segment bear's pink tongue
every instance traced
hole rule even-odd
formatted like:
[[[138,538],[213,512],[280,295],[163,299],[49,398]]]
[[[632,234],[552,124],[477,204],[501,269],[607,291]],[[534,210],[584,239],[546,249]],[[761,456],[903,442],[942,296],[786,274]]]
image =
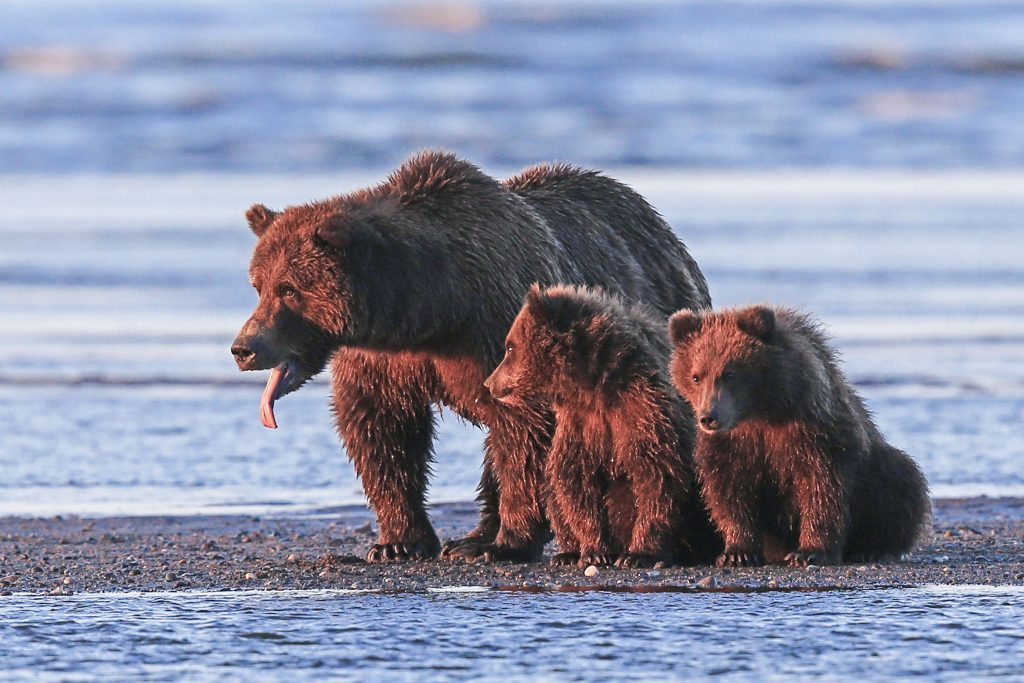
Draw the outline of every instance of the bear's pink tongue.
[[[273,409],[274,403],[278,397],[283,380],[287,372],[288,364],[284,363],[274,368],[271,373],[261,398],[260,411],[262,424],[266,427],[272,429],[278,429]]]

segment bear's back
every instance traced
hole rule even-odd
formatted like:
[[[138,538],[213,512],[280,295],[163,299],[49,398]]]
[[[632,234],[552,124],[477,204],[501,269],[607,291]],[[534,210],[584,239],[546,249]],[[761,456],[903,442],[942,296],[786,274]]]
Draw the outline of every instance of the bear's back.
[[[528,202],[547,223],[560,243],[560,261],[567,283],[599,287],[633,302],[642,302],[665,316],[681,308],[695,310],[710,307],[711,301],[703,274],[684,246],[657,212],[638,194],[626,186],[597,172],[562,164],[533,166],[505,181],[505,186]]]

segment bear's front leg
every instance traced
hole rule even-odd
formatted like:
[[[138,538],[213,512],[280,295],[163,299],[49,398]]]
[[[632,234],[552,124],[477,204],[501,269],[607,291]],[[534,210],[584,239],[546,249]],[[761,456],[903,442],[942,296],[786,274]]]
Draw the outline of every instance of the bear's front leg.
[[[367,561],[372,563],[431,559],[437,556],[441,546],[426,511],[425,498],[434,433],[434,418],[426,388],[430,378],[425,367],[389,355],[344,349],[336,353],[332,362],[333,382],[333,404],[338,430],[370,504],[378,516],[379,538],[368,552]]]
[[[579,540],[550,484],[555,478],[551,470],[552,466],[555,462],[550,451],[545,470],[546,510],[559,550],[550,560],[550,564],[556,566],[576,566],[580,559],[580,549]]]
[[[760,484],[761,476],[753,462],[754,455],[740,452],[728,443],[719,445],[709,444],[702,437],[698,444],[696,457],[704,487],[705,498],[713,521],[725,541],[724,552],[716,559],[716,567],[751,567],[764,565],[762,543],[762,523],[758,513]]]
[[[541,560],[544,546],[549,537],[544,501],[544,463],[553,430],[553,417],[549,410],[527,405],[498,406],[488,421],[489,431],[486,441],[488,455],[500,492],[498,508],[501,527],[492,542],[462,543],[451,548],[446,556],[452,559],[489,562],[501,561],[536,562]]]
[[[849,514],[842,474],[839,470],[839,462],[810,445],[805,447],[794,473],[793,485],[800,516],[799,545],[797,550],[789,553],[784,559],[790,566],[799,567],[830,565],[842,563],[842,546],[848,524]]]

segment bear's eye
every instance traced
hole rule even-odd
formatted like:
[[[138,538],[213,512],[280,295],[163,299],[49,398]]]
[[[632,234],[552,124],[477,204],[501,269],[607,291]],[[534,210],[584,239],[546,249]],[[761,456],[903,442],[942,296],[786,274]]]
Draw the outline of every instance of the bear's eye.
[[[694,384],[699,384],[701,379],[699,375],[694,374],[692,377],[692,380]]]
[[[506,344],[506,355],[509,355],[513,353],[514,349],[514,344],[510,342]]]
[[[287,298],[292,299],[298,297],[298,292],[292,285],[288,284],[283,284],[278,287],[277,291],[278,295],[282,298]]]

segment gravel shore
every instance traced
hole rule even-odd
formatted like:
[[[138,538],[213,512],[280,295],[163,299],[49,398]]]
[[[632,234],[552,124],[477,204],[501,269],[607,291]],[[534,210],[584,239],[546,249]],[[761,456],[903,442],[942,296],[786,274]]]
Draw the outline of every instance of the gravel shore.
[[[551,567],[546,564],[469,565],[442,561],[369,566],[363,559],[375,535],[373,514],[361,507],[338,508],[304,516],[245,516],[0,518],[0,595],[29,594],[69,595],[73,593],[309,589],[365,589],[407,591],[460,586],[537,590],[607,589],[612,590],[804,590],[949,584],[1024,585],[1024,499],[1016,498],[936,499],[932,532],[926,543],[899,563],[832,567],[732,569],[699,567],[640,570],[603,569],[589,577],[582,568]],[[464,535],[477,520],[473,504],[445,504],[434,507],[433,518],[442,539]]]

